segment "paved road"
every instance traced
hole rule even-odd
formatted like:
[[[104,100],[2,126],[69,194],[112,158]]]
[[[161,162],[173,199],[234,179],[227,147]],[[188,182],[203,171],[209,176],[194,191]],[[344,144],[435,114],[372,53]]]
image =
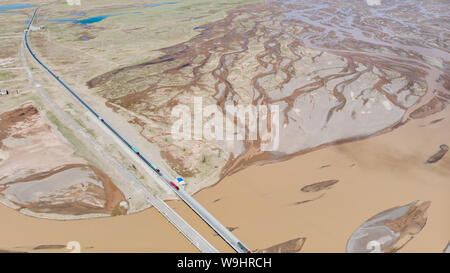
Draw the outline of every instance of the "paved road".
[[[28,35],[32,24],[39,8],[34,11],[32,18],[30,20],[24,35],[25,43],[28,50],[35,60],[63,86],[85,107],[97,118],[118,138],[142,160],[147,165],[160,176],[160,177],[168,186],[172,188],[175,193],[220,236],[238,253],[246,253],[250,251],[240,240],[224,226],[197,201],[180,186],[178,190],[170,184],[173,180],[176,184],[175,179],[165,174],[154,165],[141,153],[104,119],[83,99],[45,65],[40,60],[31,49],[28,42]]]

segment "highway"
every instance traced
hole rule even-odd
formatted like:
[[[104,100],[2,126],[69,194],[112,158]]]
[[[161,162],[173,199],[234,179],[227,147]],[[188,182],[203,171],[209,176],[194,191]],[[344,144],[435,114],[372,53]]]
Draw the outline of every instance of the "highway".
[[[34,21],[39,8],[36,8],[25,30],[24,36],[25,44],[29,52],[38,63],[64,87],[78,101],[102,123],[123,143],[131,150],[148,166],[155,172],[157,173],[158,177],[174,191],[178,197],[182,200],[227,243],[238,253],[247,253],[251,252],[237,237],[224,226],[198,202],[180,186],[175,187],[170,183],[172,182],[178,185],[175,178],[165,174],[148,160],[144,155],[120,134],[117,130],[113,128],[111,124],[105,120],[83,99],[63,81],[49,68],[38,58],[31,48],[28,41],[28,36],[32,25]]]

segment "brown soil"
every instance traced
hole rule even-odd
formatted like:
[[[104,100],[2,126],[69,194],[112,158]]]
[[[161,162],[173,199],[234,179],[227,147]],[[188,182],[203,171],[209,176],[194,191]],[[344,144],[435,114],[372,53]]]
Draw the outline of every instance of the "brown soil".
[[[446,244],[448,245],[444,248],[443,253],[450,253],[450,241]]]
[[[186,177],[191,177],[195,175],[196,171],[197,170],[190,170],[186,168],[182,159],[177,158],[173,157],[171,153],[167,151],[161,151],[160,153],[162,157],[163,158],[164,158],[171,168],[175,171],[181,176]]]
[[[37,246],[33,248],[34,250],[51,249],[62,249],[66,247],[65,245],[41,245]]]
[[[445,108],[448,104],[448,101],[444,99],[436,97],[434,97],[426,104],[417,109],[410,114],[410,117],[414,119],[420,119],[439,112],[445,109]]]
[[[80,160],[61,158],[61,156],[66,157],[65,153],[60,150],[52,150],[62,145],[70,156],[70,149],[56,137],[57,133],[48,123],[43,121],[38,110],[33,104],[26,103],[17,108],[0,114],[0,149],[5,149],[2,140],[10,136],[14,138],[22,138],[24,142],[16,147],[14,145],[6,147],[10,157],[2,161],[0,166],[7,171],[9,166],[14,166],[15,170],[28,174],[24,177],[19,176],[3,182],[0,191],[3,192],[19,183],[25,183],[47,179],[56,174],[75,168],[87,170],[79,175],[88,173],[91,179],[101,182],[102,187],[88,182],[85,191],[73,185],[63,190],[71,192],[74,201],[66,201],[70,198],[57,192],[49,194],[50,200],[39,202],[29,202],[29,200],[9,200],[21,208],[25,208],[38,213],[52,213],[78,215],[89,213],[105,213],[113,215],[121,215],[127,212],[123,207],[119,206],[120,202],[125,200],[124,196],[103,171],[91,165],[71,162],[80,162]],[[97,201],[106,203],[102,209],[88,202],[78,201],[84,198],[97,198]],[[25,152],[28,144],[34,152],[29,155]],[[36,162],[36,157],[42,157],[44,164]],[[0,181],[15,173],[9,171]],[[65,199],[65,202],[55,202],[57,198]],[[45,160],[48,155],[52,156],[54,160]],[[70,179],[76,179],[80,177],[71,177]],[[38,148],[42,146],[42,152]],[[49,146],[51,149],[44,148]]]
[[[444,144],[440,145],[440,150],[429,158],[426,163],[433,164],[431,163],[435,163],[442,159],[444,155],[448,152],[449,148],[448,145]]]
[[[395,220],[391,221],[385,221],[385,225],[397,232],[400,232],[405,235],[414,235],[418,233],[422,230],[425,225],[427,221],[426,211],[430,207],[431,203],[430,201],[426,201],[416,205],[412,206],[406,214],[399,218]]]
[[[126,201],[123,194],[111,180],[109,176],[101,170],[93,166],[88,166],[93,170],[97,176],[98,180],[101,181],[103,185],[106,202],[105,208],[104,208],[106,212],[117,215],[126,215],[127,209],[120,207],[121,208],[117,211],[119,205],[121,201]]]
[[[94,166],[81,164],[71,164],[51,170],[46,172],[33,174],[25,178],[9,182],[4,184],[5,188],[3,190],[12,185],[18,183],[25,183],[31,181],[42,180],[63,171],[73,168],[86,168],[92,171],[95,175],[95,179],[102,182],[104,188],[101,188],[91,183],[88,183],[87,188],[80,194],[91,193],[95,195],[97,199],[106,201],[105,207],[101,208],[80,201],[66,202],[56,205],[51,202],[44,201],[25,204],[13,202],[21,208],[25,208],[38,213],[51,213],[75,215],[80,215],[90,213],[104,213],[118,215],[126,214],[126,209],[119,207],[120,202],[125,200],[124,196],[105,173]],[[77,194],[75,187],[73,194]],[[67,190],[71,190],[70,186]]]
[[[335,184],[339,182],[339,180],[328,180],[326,181],[319,182],[312,184],[308,185],[302,188],[301,191],[306,192],[315,192],[320,191],[325,189],[329,189],[331,187]]]
[[[12,126],[19,122],[24,122],[37,115],[38,111],[33,105],[29,105],[23,108],[19,108],[0,114],[0,150],[2,147],[2,140],[8,136],[11,131]],[[16,137],[21,137],[23,136],[16,135]]]
[[[291,4],[284,7],[280,2],[240,7],[229,11],[226,18],[207,24],[205,30],[190,40],[170,47],[160,49],[162,56],[135,65],[119,68],[95,77],[87,82],[88,88],[96,88],[108,101],[107,106],[119,105],[166,128],[171,125],[168,118],[171,106],[184,102],[188,94],[195,95],[201,90],[208,100],[212,100],[224,110],[225,101],[240,102],[237,88],[255,90],[249,104],[285,103],[287,107],[282,114],[289,124],[289,114],[297,98],[308,94],[312,95],[332,81],[343,80],[329,91],[338,104],[327,110],[327,122],[347,105],[347,99],[342,93],[342,87],[355,83],[365,72],[375,73],[379,79],[370,89],[383,95],[396,107],[409,112],[400,120],[379,131],[375,135],[392,131],[412,119],[423,118],[444,110],[448,103],[449,81],[445,73],[446,68],[440,70],[423,64],[423,57],[415,49],[408,50],[394,40],[391,45],[379,46],[380,41],[385,42],[387,33],[381,28],[373,30],[375,34],[369,39],[363,39],[356,35],[336,43],[332,32],[341,33],[341,29],[332,27],[318,10],[326,14],[332,12],[334,6],[323,10],[315,6],[316,12],[301,14],[316,22],[307,23],[299,19],[281,19],[286,12],[293,10],[301,11],[307,8],[300,4]],[[271,90],[283,86],[296,76],[295,63],[305,57],[303,51],[306,46],[322,51],[312,59],[313,64],[326,52],[340,56],[346,64],[343,70],[323,75],[318,71],[311,74],[312,82],[297,87],[290,95],[277,99],[271,97]],[[225,164],[221,166],[220,179],[258,163],[267,163],[281,161],[334,144],[358,140],[369,136],[363,135],[338,140],[308,149],[281,154],[260,151],[260,141],[244,141],[245,152],[239,155],[230,155]],[[184,168],[183,164],[189,156],[168,146],[164,141],[169,133],[159,128],[150,137],[141,132],[148,140],[159,145],[163,149],[162,155],[182,176]],[[246,66],[243,74],[248,74],[249,82],[237,87],[233,83],[233,72],[247,62],[248,55],[257,60],[258,68]],[[428,96],[411,106],[404,105],[401,101],[401,92],[411,92],[406,97],[412,96],[414,85],[429,91]],[[396,78],[405,78],[405,85],[393,92],[388,92],[389,86]],[[366,23],[355,20],[353,24],[340,26],[357,31],[366,29]],[[389,22],[389,17],[375,18],[368,11],[360,9],[357,16],[369,15],[367,20],[377,20]],[[260,82],[265,78],[278,78],[281,74],[283,79],[268,87]],[[255,52],[248,48],[255,39],[262,48]],[[431,79],[431,74],[442,77],[441,82],[435,82],[435,78]],[[153,126],[140,120],[141,128]],[[289,56],[282,54],[282,47],[288,48]],[[392,32],[403,31],[392,25]],[[330,36],[322,37],[325,28]],[[424,48],[428,48],[428,44],[420,44]],[[184,173],[190,177],[194,173]],[[130,91],[123,95],[123,90]],[[344,20],[335,24],[343,24]],[[399,76],[391,76],[395,72]],[[416,12],[412,9],[407,12]]]

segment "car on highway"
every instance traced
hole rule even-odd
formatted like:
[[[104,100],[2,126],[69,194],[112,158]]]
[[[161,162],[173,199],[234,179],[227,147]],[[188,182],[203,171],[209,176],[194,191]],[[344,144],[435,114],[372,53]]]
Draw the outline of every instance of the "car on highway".
[[[170,182],[171,185],[177,190],[179,190],[179,188],[174,182]]]
[[[140,152],[137,150],[138,149],[133,146],[131,146],[131,148],[136,154],[140,155]]]

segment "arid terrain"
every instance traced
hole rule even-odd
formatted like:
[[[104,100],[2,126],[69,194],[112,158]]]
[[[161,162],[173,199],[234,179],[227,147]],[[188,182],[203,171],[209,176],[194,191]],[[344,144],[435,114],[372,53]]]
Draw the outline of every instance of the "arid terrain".
[[[156,163],[187,182],[185,189],[255,252],[442,252],[450,239],[449,196],[450,190],[448,146],[450,142],[450,9],[447,2],[438,0],[378,1],[299,1],[215,1],[199,0],[172,2],[138,1],[84,1],[79,5],[41,0],[31,3],[41,7],[29,40],[39,57],[98,111]],[[98,129],[90,116],[22,51],[22,33],[33,6],[8,13],[0,13],[0,28],[12,27],[1,36],[0,55],[0,85],[12,92],[0,98],[0,202],[31,216],[66,220],[137,213],[110,220],[95,219],[86,226],[107,223],[118,230],[124,227],[127,217],[134,217],[133,223],[151,226],[158,217],[155,209],[138,212],[150,206],[122,174],[88,143],[95,142],[147,188],[163,199],[206,238],[221,251],[232,251],[215,233],[169,191],[157,183],[119,148],[110,136]],[[264,149],[265,142],[260,135],[257,139],[173,139],[171,129],[176,119],[171,112],[178,104],[194,109],[194,98],[201,98],[204,105],[214,105],[224,114],[228,105],[278,106],[280,110],[278,123],[279,145],[273,150]],[[121,240],[117,250],[157,251],[163,240],[154,236],[155,247],[141,247],[137,233],[130,244]],[[67,237],[48,237],[36,230],[38,250],[51,249],[52,245],[65,246]],[[95,251],[114,251],[91,235],[78,234]],[[192,251],[192,247],[178,235],[168,251]],[[232,119],[232,123],[248,134],[250,122]],[[20,244],[0,240],[0,249],[8,250]],[[83,128],[84,134],[69,126],[65,116]],[[83,222],[61,224],[72,230]],[[156,224],[163,234],[167,221]],[[29,222],[22,214],[17,221]],[[33,77],[44,86],[36,87]],[[38,218],[31,224],[40,227]],[[103,239],[115,241],[110,234]],[[17,217],[7,213],[6,218]]]
[[[446,44],[426,39],[419,43],[419,36],[428,34],[418,22],[408,22],[412,37],[397,37],[405,31],[401,21],[392,23],[389,10],[370,13],[363,7],[352,11],[351,15],[339,14],[340,9],[350,13],[351,3],[337,7],[324,3],[306,7],[300,1],[284,2],[280,6],[277,2],[242,7],[230,11],[225,19],[201,26],[200,34],[186,42],[159,50],[165,55],[146,62],[110,71],[88,81],[87,85],[109,100],[106,104],[116,111],[124,110],[124,114],[133,113],[128,120],[139,126],[142,135],[162,148],[161,154],[178,173],[186,177],[205,176],[215,169],[220,169],[220,178],[258,162],[281,160],[326,145],[361,138],[388,131],[412,118],[420,118],[443,110],[448,103],[448,54]],[[193,102],[193,96],[202,96],[205,102],[218,104],[225,113],[225,104],[277,104],[282,109],[280,139],[280,147],[274,152],[262,152],[259,141],[240,141],[220,142],[190,141],[170,142],[168,129],[174,121],[169,119],[171,107],[181,103]],[[415,6],[411,3],[398,6],[416,14]],[[388,33],[376,19],[392,24]],[[427,23],[433,25],[432,18],[419,14]],[[386,45],[387,38],[393,40],[391,45]],[[434,28],[435,34],[441,33],[439,28]],[[334,18],[326,15],[336,14]],[[435,57],[442,56],[442,61]]]
[[[11,204],[19,210],[24,209],[40,213],[57,213],[77,215],[91,213],[126,214],[126,208],[120,208],[120,202],[124,201],[124,197],[106,174],[100,170],[87,164],[87,162],[77,158],[73,158],[71,149],[57,137],[58,135],[50,125],[44,122],[35,106],[30,103],[0,115],[0,127],[3,135],[0,139],[1,157],[0,171],[2,175],[0,182],[3,201]],[[42,156],[51,155],[48,160],[42,161]]]

